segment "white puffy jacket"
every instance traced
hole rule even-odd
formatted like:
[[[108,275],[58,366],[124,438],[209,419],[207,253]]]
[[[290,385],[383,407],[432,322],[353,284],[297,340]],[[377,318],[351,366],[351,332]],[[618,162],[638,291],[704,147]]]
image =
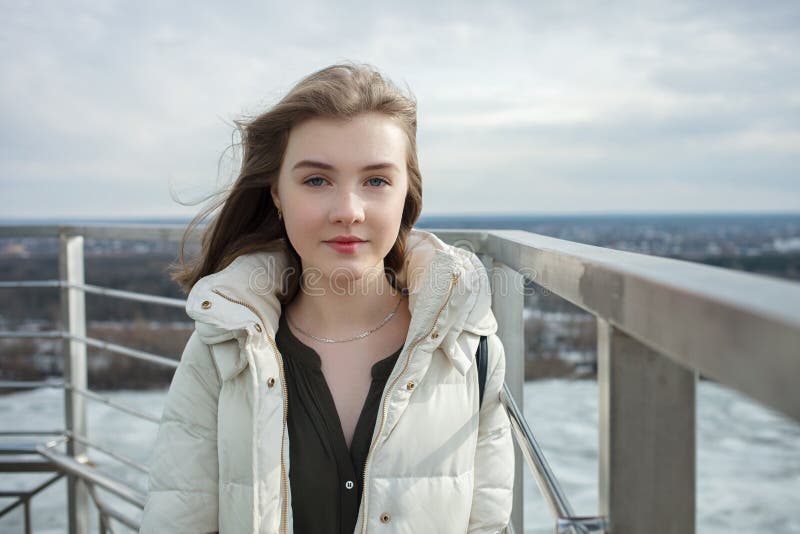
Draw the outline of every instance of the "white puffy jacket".
[[[445,243],[431,233],[416,229],[409,234],[404,268],[397,278],[410,289],[409,306],[412,316],[406,341],[385,387],[365,467],[363,494],[355,533],[493,533],[501,531],[510,519],[514,470],[514,454],[509,421],[499,399],[505,373],[505,355],[492,311],[487,272],[475,254]],[[198,280],[188,296],[187,312],[197,326],[186,346],[168,393],[150,465],[149,491],[142,522],[141,533],[215,532],[292,534],[286,390],[281,360],[274,341],[281,307],[275,295],[287,264],[284,254],[272,252],[242,255],[221,271]],[[473,362],[480,335],[488,336],[487,382],[479,413],[477,369]]]

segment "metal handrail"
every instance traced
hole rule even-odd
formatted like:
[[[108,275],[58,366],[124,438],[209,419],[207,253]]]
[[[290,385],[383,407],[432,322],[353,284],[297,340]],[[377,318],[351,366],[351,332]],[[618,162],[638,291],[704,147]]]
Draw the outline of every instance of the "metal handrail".
[[[100,348],[111,352],[156,364],[174,368],[177,368],[179,362],[171,358],[131,348],[121,345],[90,337],[73,335],[63,331],[44,331],[28,332],[0,331],[0,338],[21,338],[28,339],[51,338],[71,339],[96,348]]]
[[[88,284],[76,284],[61,281],[60,287],[64,287],[82,290],[87,293],[97,294],[109,297],[161,305],[184,309],[186,304],[186,299],[178,299],[136,292],[121,290]]]
[[[99,348],[115,353],[156,364],[168,367],[177,368],[179,362],[173,359],[143,351],[129,348],[125,346],[105,341],[99,339],[75,335],[64,332],[62,337],[80,342],[92,347]]]
[[[32,489],[27,491],[0,491],[0,497],[15,497],[18,499],[12,502],[8,505],[0,510],[0,519],[21,505],[23,506],[24,527],[26,534],[31,532],[30,500],[35,496],[59,480],[64,476],[63,473],[57,473]]]
[[[111,534],[116,534],[113,523],[109,520],[110,513],[108,504],[100,497],[94,485],[89,484],[87,487],[89,495],[92,499],[98,511],[100,526],[100,534],[106,534],[107,532],[111,532]]]
[[[93,500],[98,508],[103,519],[103,528],[110,530],[114,534],[115,532],[112,523],[108,521],[108,518],[113,518],[136,532],[140,531],[141,526],[140,522],[118,511],[106,502],[103,498],[99,496],[94,485],[90,485],[89,490]]]
[[[800,421],[800,389],[794,384],[800,365],[800,283],[686,261],[587,245],[518,230],[466,231],[436,231],[449,241],[469,244],[476,253],[485,254],[514,270],[548,291],[591,313],[685,368],[694,370]],[[769,343],[769,350],[763,350],[765,341]]]
[[[38,339],[53,338],[57,339],[63,337],[63,332],[55,330],[51,330],[47,331],[0,331],[0,338],[34,339]]]
[[[148,475],[149,470],[146,466],[121,454],[115,452],[84,437],[68,431],[64,434],[70,438],[70,439],[97,450],[106,455],[139,471]]]
[[[110,398],[97,393],[90,390],[71,386],[62,382],[32,381],[0,381],[0,389],[27,389],[50,388],[61,388],[68,389],[87,398],[121,411],[138,418],[157,424],[160,422],[160,417],[143,412],[124,403],[117,402]],[[32,435],[28,432],[20,434],[15,432],[9,432],[1,431],[0,435]]]
[[[0,288],[32,288],[55,287],[61,287],[62,281],[58,280],[36,280],[32,281],[0,281]]]
[[[67,385],[66,388],[94,401],[102,403],[141,419],[157,424],[160,422],[160,418],[156,416],[148,414],[130,406],[113,400],[108,397],[99,394],[90,390]]]
[[[68,473],[81,477],[86,482],[90,493],[102,516],[105,528],[114,533],[113,527],[108,521],[109,517],[136,531],[140,528],[138,521],[116,510],[105,502],[96,492],[95,484],[117,495],[142,509],[145,495],[126,483],[115,479],[109,475],[99,472],[87,458],[82,461],[76,461],[69,456],[58,453],[52,449],[70,440],[82,443],[110,457],[142,472],[147,473],[148,469],[143,465],[74,433],[67,431],[20,431],[16,432],[2,432],[0,435],[48,435],[61,434],[60,438],[52,440],[45,444],[11,445],[0,448],[0,454],[7,455],[33,454],[44,457],[50,467],[49,471],[59,471],[57,474],[31,490],[0,491],[0,497],[17,497],[17,500],[0,510],[0,518],[19,506],[24,505],[25,531],[30,533],[30,515],[29,500]],[[93,472],[93,476],[87,475]]]
[[[0,380],[0,389],[12,390],[19,389],[28,389],[51,388],[64,388],[64,382],[60,380],[56,381],[29,381],[21,380],[17,381],[11,380]]]
[[[545,499],[549,506],[552,514],[556,517],[570,517],[575,514],[565,494],[561,488],[528,424],[513,398],[507,386],[504,382],[500,397],[501,401],[506,409],[517,438],[517,442],[533,473]]]
[[[38,238],[52,238],[61,236],[70,237],[80,236],[93,239],[112,239],[138,241],[161,241],[178,243],[182,241],[186,227],[184,224],[166,224],[162,225],[144,224],[88,224],[84,225],[0,225],[0,238],[21,237]],[[190,242],[197,241],[197,234],[190,237]]]
[[[186,300],[166,297],[161,296],[115,289],[89,284],[82,284],[72,283],[62,280],[40,280],[38,281],[0,281],[0,288],[50,288],[52,287],[78,289],[88,293],[97,294],[110,297],[155,304],[185,309]]]
[[[31,430],[27,431],[0,431],[0,435],[5,437],[10,436],[60,436],[64,434],[64,430]]]
[[[544,453],[513,397],[508,385],[504,383],[500,395],[500,399],[509,417],[515,440],[536,480],[538,486],[548,505],[553,516],[557,518],[556,534],[568,533],[583,534],[605,532],[609,526],[606,518],[597,516],[587,517],[575,516],[572,507],[545,457]]]
[[[38,453],[46,458],[60,469],[69,474],[74,475],[92,484],[99,486],[112,493],[143,510],[146,500],[146,495],[125,483],[107,474],[99,472],[98,470],[78,461],[72,457],[53,450],[52,446],[40,445],[36,447]]]
[[[31,492],[13,492],[19,499],[3,510],[0,516],[23,503],[25,507],[25,528],[28,533],[30,529],[30,518],[29,499],[44,487],[66,474],[76,476],[86,482],[88,492],[100,514],[102,531],[116,532],[111,519],[137,531],[139,527],[139,522],[116,510],[98,495],[97,487],[101,487],[143,509],[145,496],[121,481],[95,470],[71,456],[58,453],[52,449],[66,438],[36,447],[35,451],[61,470],[57,477]],[[77,290],[81,292],[184,309],[185,300],[164,297],[120,290],[82,283],[74,283],[64,280],[41,280],[37,281],[0,281],[0,288],[20,288],[45,287]],[[176,360],[67,331],[15,332],[2,331],[0,337],[24,339],[45,338],[70,340],[144,361],[174,368],[179,364]],[[148,421],[158,423],[161,419],[86,389],[62,382],[56,383],[44,381],[0,381],[0,389],[18,389],[36,387],[60,387],[94,401],[101,402],[111,407]],[[68,429],[63,435],[71,441],[94,449],[143,473],[148,473],[147,467],[125,456],[98,444]],[[7,451],[30,453],[34,450],[29,447],[16,449],[11,446]],[[20,432],[7,433],[1,435],[20,435]],[[0,236],[7,229],[0,227]]]

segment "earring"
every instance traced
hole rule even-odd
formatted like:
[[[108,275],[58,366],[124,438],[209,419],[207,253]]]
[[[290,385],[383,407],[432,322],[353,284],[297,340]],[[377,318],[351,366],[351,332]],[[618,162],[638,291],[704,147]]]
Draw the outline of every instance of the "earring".
[[[283,217],[282,212],[280,207],[277,207],[277,211],[278,219],[281,220],[282,220]]]

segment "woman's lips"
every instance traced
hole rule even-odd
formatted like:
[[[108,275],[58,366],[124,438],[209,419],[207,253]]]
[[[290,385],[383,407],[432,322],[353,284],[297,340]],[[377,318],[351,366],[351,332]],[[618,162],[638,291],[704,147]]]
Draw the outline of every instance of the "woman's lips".
[[[337,242],[333,241],[324,242],[329,245],[338,252],[349,254],[354,254],[357,250],[358,246],[367,243],[366,241]]]

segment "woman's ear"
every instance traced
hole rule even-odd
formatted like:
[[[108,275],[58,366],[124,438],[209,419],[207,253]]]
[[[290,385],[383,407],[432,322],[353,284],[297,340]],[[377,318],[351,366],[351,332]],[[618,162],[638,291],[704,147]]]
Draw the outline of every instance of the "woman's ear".
[[[273,183],[270,187],[270,194],[271,194],[274,205],[278,208],[280,208],[280,202],[278,192],[278,188],[277,183]]]

